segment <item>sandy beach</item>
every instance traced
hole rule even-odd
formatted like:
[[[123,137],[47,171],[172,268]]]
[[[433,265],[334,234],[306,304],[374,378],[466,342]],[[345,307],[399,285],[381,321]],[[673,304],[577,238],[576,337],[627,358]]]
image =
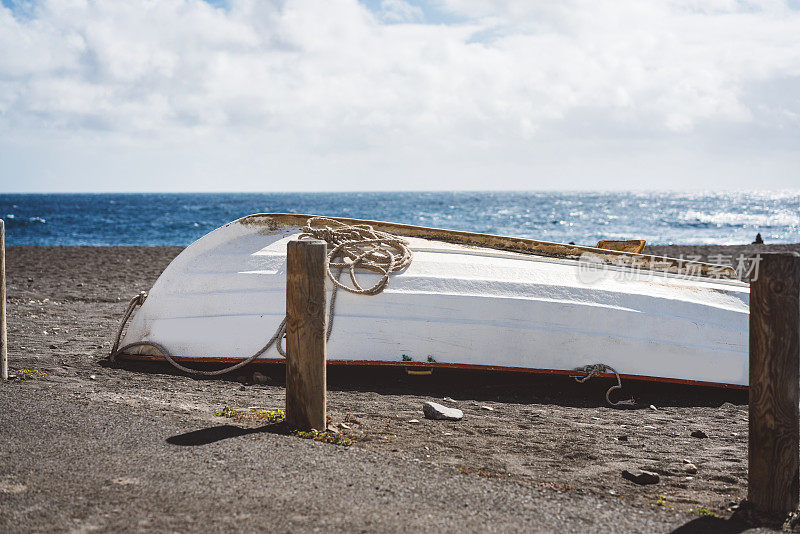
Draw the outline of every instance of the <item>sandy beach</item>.
[[[129,297],[149,288],[180,247],[11,247],[7,250],[9,353],[11,371],[24,378],[0,384],[0,531],[241,530],[454,531],[687,531],[741,531],[745,526],[731,518],[747,490],[747,395],[744,391],[626,382],[623,389],[638,402],[632,410],[607,407],[603,395],[611,382],[599,379],[580,385],[567,378],[436,370],[431,376],[407,376],[401,368],[376,370],[336,367],[329,370],[329,409],[352,444],[348,447],[305,440],[282,432],[278,427],[216,415],[222,408],[284,408],[283,367],[254,364],[232,375],[212,380],[182,376],[166,364],[108,363],[107,354]],[[800,245],[648,247],[647,253],[704,258],[800,249]],[[460,423],[425,420],[420,407],[428,399],[461,409],[465,415]],[[659,474],[658,484],[640,486],[621,477],[624,470],[645,469]],[[692,437],[698,429],[708,437]]]
[[[759,253],[800,252],[800,0],[697,2],[569,2],[414,0],[0,0],[0,211],[5,247],[9,380],[0,379],[0,533],[192,532],[559,533],[800,531],[796,306],[792,257],[752,263]],[[190,243],[196,246],[152,289],[162,273]],[[646,242],[649,260],[633,259],[615,248],[639,252]]]

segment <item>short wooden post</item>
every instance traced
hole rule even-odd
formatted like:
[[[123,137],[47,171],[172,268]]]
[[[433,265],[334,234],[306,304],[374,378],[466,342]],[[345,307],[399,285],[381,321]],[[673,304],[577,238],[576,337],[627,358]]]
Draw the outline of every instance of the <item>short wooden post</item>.
[[[326,242],[316,240],[295,240],[289,242],[287,248],[287,280],[286,303],[287,316],[286,335],[286,421],[290,427],[304,430],[315,429],[322,431],[326,430],[326,295],[325,291],[326,265]]]
[[[800,256],[786,253],[769,253],[760,255],[760,262],[750,286],[749,391],[749,447],[748,452],[749,470],[748,499],[758,511],[773,513],[787,513],[797,508],[799,483],[798,466],[800,459],[800,428],[798,422],[798,404],[799,400],[798,375],[800,371]]]
[[[8,380],[7,331],[6,308],[5,258],[5,227],[4,220],[0,218],[0,375],[3,380]]]

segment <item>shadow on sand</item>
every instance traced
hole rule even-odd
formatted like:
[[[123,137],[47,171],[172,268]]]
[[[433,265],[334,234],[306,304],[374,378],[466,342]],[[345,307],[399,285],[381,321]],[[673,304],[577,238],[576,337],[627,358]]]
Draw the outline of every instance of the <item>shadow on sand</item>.
[[[263,433],[280,434],[284,435],[290,433],[283,422],[280,422],[253,428],[249,428],[230,425],[221,425],[197,430],[169,437],[165,441],[171,445],[184,446],[200,446],[209,444],[227,439],[240,437],[246,435]]]
[[[735,518],[727,519],[723,519],[715,517],[701,517],[691,521],[672,531],[672,534],[733,534],[737,534],[751,528],[751,526],[742,521]]]

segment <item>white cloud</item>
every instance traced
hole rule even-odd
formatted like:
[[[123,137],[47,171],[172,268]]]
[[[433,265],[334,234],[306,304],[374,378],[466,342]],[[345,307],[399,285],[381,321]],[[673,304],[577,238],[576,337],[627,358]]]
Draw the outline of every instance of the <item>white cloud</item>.
[[[686,1],[662,2],[577,0],[561,2],[441,0],[431,6],[458,22],[425,21],[427,10],[403,0],[383,0],[374,11],[352,0],[231,1],[225,10],[198,0],[62,1],[38,2],[24,14],[0,7],[0,155],[7,161],[0,182],[7,189],[29,189],[28,180],[47,175],[43,162],[61,161],[64,176],[80,188],[99,188],[96,147],[105,146],[104,177],[119,171],[113,161],[126,161],[125,173],[157,173],[167,167],[195,169],[168,188],[269,189],[280,185],[262,182],[265,170],[287,176],[299,187],[357,188],[433,187],[534,188],[552,185],[542,174],[571,176],[555,184],[608,187],[636,184],[642,168],[626,172],[625,155],[635,149],[645,173],[658,165],[678,176],[677,186],[694,184],[716,168],[737,174],[743,182],[769,158],[774,186],[800,185],[796,141],[800,136],[800,14],[782,2]],[[217,172],[236,167],[238,179],[217,184],[201,171],[204,161]],[[601,183],[579,180],[587,171],[600,174]],[[171,146],[171,155],[153,153]]]

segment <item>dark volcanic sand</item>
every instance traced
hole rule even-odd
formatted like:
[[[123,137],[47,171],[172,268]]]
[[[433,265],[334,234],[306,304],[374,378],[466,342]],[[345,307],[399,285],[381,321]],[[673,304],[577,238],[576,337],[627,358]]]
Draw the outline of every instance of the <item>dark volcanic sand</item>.
[[[636,409],[607,408],[602,397],[610,381],[598,379],[581,386],[563,377],[435,371],[432,376],[408,376],[400,369],[371,370],[336,367],[329,369],[329,409],[339,423],[349,417],[353,442],[349,449],[282,435],[276,427],[236,422],[213,414],[224,406],[283,408],[284,396],[281,366],[252,366],[223,379],[203,380],[178,375],[167,365],[128,363],[115,367],[104,361],[128,298],[151,285],[180,248],[75,248],[11,247],[7,254],[10,370],[33,369],[48,373],[43,377],[0,385],[0,531],[101,530],[309,530],[313,528],[363,531],[444,530],[668,531],[687,524],[689,529],[732,529],[731,505],[746,496],[747,395],[738,391],[625,382],[625,390],[639,401]],[[427,399],[463,409],[464,421],[452,423],[424,420],[420,407]],[[625,468],[659,472],[660,484],[640,487],[619,476]],[[668,247],[652,250],[670,255],[709,253],[711,247]],[[710,253],[736,255],[753,249],[728,247]],[[270,377],[268,384],[252,385],[254,370]],[[683,472],[684,459],[697,465],[697,475]],[[709,435],[705,440],[689,436],[697,428]],[[699,517],[700,508],[721,518]]]

